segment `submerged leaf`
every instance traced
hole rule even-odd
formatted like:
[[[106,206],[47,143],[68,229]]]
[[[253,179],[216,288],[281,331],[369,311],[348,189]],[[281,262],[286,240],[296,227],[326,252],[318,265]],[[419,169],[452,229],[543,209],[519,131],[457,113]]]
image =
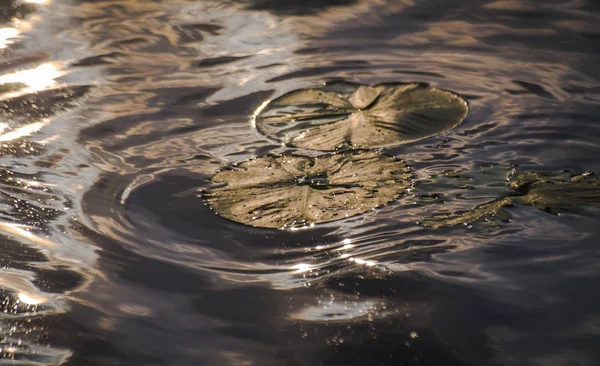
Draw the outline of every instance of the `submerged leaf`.
[[[575,175],[565,174],[554,176],[545,173],[527,172],[515,172],[511,178],[511,188],[524,195],[515,198],[515,202],[524,205],[534,206],[541,210],[551,213],[558,213],[562,211],[569,211],[581,206],[600,207],[600,181],[597,176],[590,173]]]
[[[256,118],[256,126],[259,131],[269,137],[295,147],[314,150],[331,151],[344,146],[355,148],[382,148],[410,142],[433,136],[455,127],[463,121],[469,111],[466,102],[456,94],[420,83],[400,84],[384,84],[369,86],[338,82],[326,85],[320,88],[293,91],[270,102]]]
[[[520,195],[507,197],[477,206],[474,210],[454,213],[449,215],[433,217],[424,221],[423,225],[435,228],[460,224],[470,224],[478,221],[489,220],[509,221],[509,213],[503,209],[515,203],[526,206],[533,206],[547,213],[555,214],[565,211],[575,211],[582,207],[600,207],[600,180],[590,172],[579,175],[568,174],[554,175],[546,173],[513,171],[509,179],[509,187]]]
[[[412,175],[406,164],[395,158],[370,151],[348,151],[348,152],[326,155],[315,158],[298,155],[287,155],[258,158],[239,164],[236,169],[220,171],[211,179],[215,183],[227,183],[223,186],[205,192],[204,196],[208,204],[220,215],[230,220],[257,227],[278,228],[305,226],[316,223],[332,221],[363,213],[390,202],[402,194],[411,184]]]
[[[451,226],[463,224],[466,225],[485,220],[486,221],[503,221],[505,222],[509,220],[509,215],[503,208],[503,207],[512,205],[513,200],[510,198],[506,198],[479,205],[474,209],[470,211],[458,212],[453,214],[431,218],[424,221],[423,225],[428,227],[437,228],[445,226]]]

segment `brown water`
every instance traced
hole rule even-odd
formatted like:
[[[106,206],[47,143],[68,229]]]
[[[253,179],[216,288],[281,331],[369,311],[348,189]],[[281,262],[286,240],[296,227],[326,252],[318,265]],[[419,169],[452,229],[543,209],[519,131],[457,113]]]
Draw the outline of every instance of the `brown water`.
[[[430,229],[417,224],[431,215],[469,208],[507,194],[505,175],[511,166],[537,171],[600,171],[600,7],[593,1],[405,1],[149,1],[4,1],[0,1],[0,234],[1,364],[53,365],[597,365],[600,358],[599,238],[598,211],[553,216],[531,207],[512,206],[510,224]],[[321,85],[331,79],[367,84],[420,81],[458,93],[468,101],[471,113],[459,127],[441,135],[383,151],[406,161],[415,174],[416,187],[394,203],[367,214],[296,231],[251,228],[222,219],[204,205],[200,193],[217,169],[252,157],[288,151],[260,135],[251,125],[252,114],[269,99],[298,88]],[[441,176],[449,170],[462,172],[467,181]]]

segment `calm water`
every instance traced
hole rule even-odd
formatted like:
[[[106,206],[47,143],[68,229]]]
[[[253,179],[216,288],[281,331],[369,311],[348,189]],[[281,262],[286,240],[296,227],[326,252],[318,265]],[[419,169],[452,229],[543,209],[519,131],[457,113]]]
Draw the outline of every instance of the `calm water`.
[[[600,171],[600,7],[595,0],[545,1],[391,1],[378,0],[278,1],[155,1],[1,0],[0,5],[0,219],[1,365],[599,365],[600,343],[600,215],[596,212],[553,216],[531,207],[510,207],[512,222],[495,227],[482,225],[429,229],[417,223],[435,214],[470,208],[506,194],[505,177],[511,165],[534,171]],[[205,206],[199,193],[217,169],[252,157],[286,151],[251,129],[252,114],[264,101],[295,89],[340,79],[365,84],[420,81],[459,93],[470,103],[470,115],[455,131],[383,151],[402,158],[413,169],[417,183],[411,193],[372,213],[295,232],[252,228],[222,219]],[[467,181],[441,176],[444,171],[460,171]]]

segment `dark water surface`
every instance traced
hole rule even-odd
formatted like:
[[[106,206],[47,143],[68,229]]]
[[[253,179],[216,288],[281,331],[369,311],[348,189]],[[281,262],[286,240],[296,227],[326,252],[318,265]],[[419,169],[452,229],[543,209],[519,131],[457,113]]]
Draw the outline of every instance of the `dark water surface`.
[[[470,208],[506,194],[505,175],[512,164],[531,171],[600,171],[600,8],[595,0],[527,1],[350,1],[157,1],[1,0],[0,5],[0,235],[1,365],[438,365],[600,365],[600,214],[592,212],[554,216],[531,207],[512,206],[510,223],[430,229],[417,223],[432,215]],[[417,183],[408,195],[371,213],[298,231],[251,228],[222,219],[204,205],[199,190],[210,186],[209,177],[225,165],[287,150],[251,129],[252,115],[265,101],[289,91],[339,79],[366,84],[420,81],[461,94],[470,103],[470,115],[457,129],[383,152],[403,158],[414,171]],[[461,181],[440,174],[457,170],[470,179]]]

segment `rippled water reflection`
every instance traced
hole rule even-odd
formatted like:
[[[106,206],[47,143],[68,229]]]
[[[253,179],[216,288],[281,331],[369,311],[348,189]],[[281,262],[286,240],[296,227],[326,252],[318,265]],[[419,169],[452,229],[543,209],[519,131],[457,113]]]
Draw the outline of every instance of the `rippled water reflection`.
[[[0,279],[0,363],[31,365],[252,365],[595,365],[599,341],[597,215],[550,215],[530,207],[510,207],[511,223],[432,229],[417,224],[431,215],[472,208],[510,193],[505,180],[511,166],[537,171],[600,171],[598,42],[600,10],[594,1],[482,1],[478,2],[348,1],[155,1],[7,0],[0,3],[0,245],[2,249]],[[318,86],[331,79],[366,84],[419,81],[457,92],[469,102],[470,114],[458,128],[434,137],[383,151],[406,161],[416,176],[415,186],[396,202],[370,213],[297,231],[257,229],[230,222],[214,214],[199,195],[219,168],[254,157],[288,151],[285,147],[263,138],[251,125],[252,115],[268,100],[298,88]]]

